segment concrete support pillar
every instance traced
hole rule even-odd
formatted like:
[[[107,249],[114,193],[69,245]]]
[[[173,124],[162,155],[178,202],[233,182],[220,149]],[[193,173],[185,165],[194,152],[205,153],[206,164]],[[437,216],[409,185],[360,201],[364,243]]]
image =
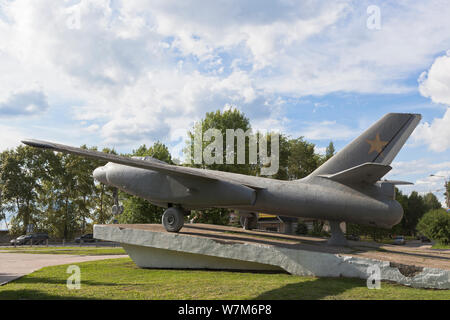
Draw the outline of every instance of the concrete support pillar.
[[[340,227],[340,222],[338,221],[329,221],[331,232],[331,237],[328,241],[329,246],[330,245],[337,246],[347,246],[348,244],[344,234],[341,228]]]

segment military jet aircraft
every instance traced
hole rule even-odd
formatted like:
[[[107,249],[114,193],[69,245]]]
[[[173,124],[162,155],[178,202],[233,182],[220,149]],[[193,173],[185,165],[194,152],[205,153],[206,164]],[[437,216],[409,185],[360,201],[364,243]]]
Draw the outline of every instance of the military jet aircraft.
[[[26,140],[22,142],[30,146],[47,149],[108,161],[106,165],[94,170],[93,175],[96,180],[147,200],[156,205],[167,208],[162,216],[162,224],[168,232],[178,232],[183,226],[188,210],[214,207],[236,209],[242,214],[243,224],[248,227],[254,225],[257,219],[256,212],[295,217],[329,220],[332,234],[329,243],[333,245],[346,245],[346,239],[339,225],[341,221],[386,228],[390,228],[401,221],[403,214],[403,208],[395,199],[395,185],[408,182],[380,180],[393,168],[389,165],[398,153],[421,119],[420,114],[389,113],[382,118],[308,176],[300,180],[284,181],[261,177],[172,165],[152,158],[131,158],[82,149],[39,140]]]

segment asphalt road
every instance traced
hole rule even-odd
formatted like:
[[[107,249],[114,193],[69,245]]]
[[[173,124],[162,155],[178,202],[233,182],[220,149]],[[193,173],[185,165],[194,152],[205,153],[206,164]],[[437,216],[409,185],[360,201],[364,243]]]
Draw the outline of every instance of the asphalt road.
[[[44,267],[65,264],[74,264],[82,262],[127,257],[129,255],[110,255],[88,256],[67,255],[53,254],[36,254],[14,253],[0,253],[0,285],[4,284],[40,269]]]

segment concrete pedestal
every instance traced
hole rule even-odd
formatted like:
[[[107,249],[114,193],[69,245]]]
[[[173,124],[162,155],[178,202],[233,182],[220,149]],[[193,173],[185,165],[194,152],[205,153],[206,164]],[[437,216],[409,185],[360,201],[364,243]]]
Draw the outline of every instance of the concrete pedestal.
[[[380,269],[380,280],[387,280],[410,286],[430,288],[450,289],[450,270],[399,265],[391,262],[332,253],[336,248],[329,249],[323,245],[317,246],[304,246],[299,249],[294,236],[268,235],[261,232],[248,232],[238,228],[210,226],[206,225],[188,224],[178,233],[168,233],[161,226],[151,225],[94,225],[94,238],[119,242],[138,266],[144,268],[197,269],[246,270],[285,271],[294,275],[326,277],[347,277],[367,279],[374,269]],[[310,248],[315,248],[320,251],[315,251]]]

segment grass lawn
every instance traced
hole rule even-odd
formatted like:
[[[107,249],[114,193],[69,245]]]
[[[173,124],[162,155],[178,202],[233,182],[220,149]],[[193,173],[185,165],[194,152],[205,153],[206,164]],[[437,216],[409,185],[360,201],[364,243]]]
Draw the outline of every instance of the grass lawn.
[[[436,245],[435,243],[432,247],[432,249],[450,249],[450,245],[448,245],[436,243]]]
[[[126,254],[125,250],[120,247],[82,247],[76,246],[78,247],[27,247],[5,248],[6,249],[0,248],[0,251],[4,250],[9,253],[21,253],[44,254],[61,254],[84,255],[117,255]]]
[[[140,269],[128,258],[79,263],[81,271],[81,290],[67,290],[66,281],[69,275],[66,273],[67,265],[61,266],[46,267],[29,275],[0,287],[0,299],[450,299],[450,290],[437,290],[415,289],[407,287],[383,282],[380,290],[368,290],[364,280],[340,278],[336,279],[328,278],[301,277],[280,273],[255,273],[214,271],[162,270]]]

